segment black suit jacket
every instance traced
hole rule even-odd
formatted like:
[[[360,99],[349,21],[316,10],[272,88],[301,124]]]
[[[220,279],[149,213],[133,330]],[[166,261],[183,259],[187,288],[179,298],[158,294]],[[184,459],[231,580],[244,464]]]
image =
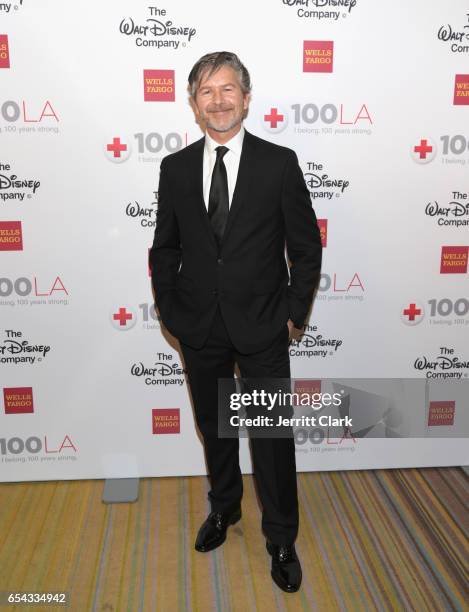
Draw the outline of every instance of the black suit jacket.
[[[203,171],[204,137],[181,150],[164,158],[161,162],[157,218],[153,245],[150,251],[150,262],[155,299],[164,325],[176,338],[196,349],[206,341],[218,300],[230,338],[240,353],[256,352],[267,347],[291,318],[297,328],[301,328],[304,324],[319,277],[322,249],[317,221],[296,155],[291,149],[268,142],[245,131],[236,184],[220,251],[217,246],[203,198]],[[285,252],[285,242],[290,263],[290,284]]]

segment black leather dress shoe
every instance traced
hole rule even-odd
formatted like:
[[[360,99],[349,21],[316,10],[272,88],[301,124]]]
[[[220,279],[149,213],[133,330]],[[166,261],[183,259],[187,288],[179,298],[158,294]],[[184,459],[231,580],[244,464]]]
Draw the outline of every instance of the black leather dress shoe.
[[[207,552],[212,550],[223,544],[226,538],[226,533],[228,526],[234,524],[240,520],[241,516],[241,509],[239,508],[230,514],[219,512],[211,512],[199,530],[195,544],[195,549],[200,552]]]
[[[275,583],[285,592],[296,592],[300,587],[302,579],[302,572],[300,563],[296,553],[294,545],[275,545],[267,540],[266,546],[269,553],[272,557],[272,562],[271,575]]]

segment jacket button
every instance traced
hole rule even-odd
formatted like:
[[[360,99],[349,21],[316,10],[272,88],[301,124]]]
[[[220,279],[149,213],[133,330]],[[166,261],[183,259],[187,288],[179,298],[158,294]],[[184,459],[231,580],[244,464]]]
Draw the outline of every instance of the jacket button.
[[[215,289],[211,292],[215,295],[219,294],[217,293],[219,292]]]
[[[218,258],[217,261],[218,264],[221,265],[223,264],[223,260],[222,258]]]

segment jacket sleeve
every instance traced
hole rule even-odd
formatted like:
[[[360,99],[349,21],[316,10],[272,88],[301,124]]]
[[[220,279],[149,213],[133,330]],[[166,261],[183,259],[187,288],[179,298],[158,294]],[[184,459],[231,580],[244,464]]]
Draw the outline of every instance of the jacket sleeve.
[[[170,297],[175,285],[176,276],[180,266],[181,258],[181,249],[178,223],[170,193],[167,169],[164,158],[161,163],[158,193],[158,205],[156,217],[156,223],[153,244],[150,250],[149,261],[151,270],[152,284],[155,296],[155,301],[162,317],[164,316],[162,310]]]
[[[312,206],[311,199],[295,152],[291,150],[284,172],[282,190],[282,206],[285,224],[287,253],[291,264],[290,269],[290,283],[288,287],[288,296],[289,316],[296,328],[303,328],[311,304],[314,292],[319,280],[322,257],[322,244],[316,216]]]

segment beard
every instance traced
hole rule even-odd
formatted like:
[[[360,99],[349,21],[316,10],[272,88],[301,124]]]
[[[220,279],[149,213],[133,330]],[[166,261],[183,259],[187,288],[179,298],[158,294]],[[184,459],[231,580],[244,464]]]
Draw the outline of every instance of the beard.
[[[236,118],[227,124],[228,125],[220,126],[216,125],[209,120],[206,124],[208,128],[209,128],[217,132],[225,132],[229,131],[241,122],[241,118]]]
[[[206,126],[214,131],[223,133],[229,131],[236,126],[241,123],[243,117],[243,113],[237,114],[233,117],[226,123],[220,125],[215,122],[208,112],[205,117]],[[221,108],[216,110],[234,110],[233,108],[225,109]]]

